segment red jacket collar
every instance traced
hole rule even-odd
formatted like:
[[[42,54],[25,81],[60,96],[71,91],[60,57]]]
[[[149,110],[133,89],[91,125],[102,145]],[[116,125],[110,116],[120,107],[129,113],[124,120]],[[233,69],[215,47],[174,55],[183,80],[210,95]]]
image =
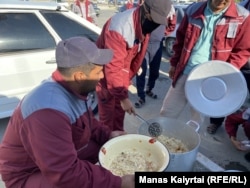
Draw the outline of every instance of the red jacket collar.
[[[224,14],[224,16],[232,17],[236,17],[238,16],[236,4],[232,1],[228,8],[227,9]],[[207,2],[203,2],[203,3],[197,11],[194,11],[196,12],[192,14],[191,17],[194,18],[204,17],[204,12],[206,5],[207,7]]]

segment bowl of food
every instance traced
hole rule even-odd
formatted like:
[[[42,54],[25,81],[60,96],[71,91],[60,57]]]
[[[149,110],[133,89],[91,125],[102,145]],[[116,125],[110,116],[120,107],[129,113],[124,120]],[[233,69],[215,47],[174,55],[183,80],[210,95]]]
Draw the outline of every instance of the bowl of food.
[[[101,148],[99,152],[99,164],[105,168],[109,170],[114,174],[120,176],[127,174],[134,174],[134,172],[160,172],[164,171],[167,167],[169,163],[169,152],[167,148],[160,142],[153,138],[149,136],[136,134],[128,134],[119,136],[112,139],[105,143]]]

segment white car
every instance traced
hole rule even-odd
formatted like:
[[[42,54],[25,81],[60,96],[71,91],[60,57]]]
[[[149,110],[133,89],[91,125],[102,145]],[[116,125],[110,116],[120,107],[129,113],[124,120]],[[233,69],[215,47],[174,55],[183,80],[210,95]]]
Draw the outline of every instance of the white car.
[[[173,55],[173,51],[172,49],[176,39],[176,32],[179,26],[179,25],[183,18],[185,14],[185,9],[189,6],[186,4],[174,4],[176,16],[176,25],[175,29],[170,35],[166,36],[165,37],[165,47],[167,56],[171,57]]]
[[[50,76],[52,72],[56,69],[55,56],[55,47],[60,40],[75,36],[83,36],[88,37],[91,41],[96,41],[102,29],[78,16],[59,4],[51,2],[37,2],[13,0],[1,0],[0,3],[0,83],[0,119],[10,117],[20,100],[31,90],[45,79]],[[93,104],[92,108],[96,113],[97,107],[97,100],[94,93],[92,93]]]

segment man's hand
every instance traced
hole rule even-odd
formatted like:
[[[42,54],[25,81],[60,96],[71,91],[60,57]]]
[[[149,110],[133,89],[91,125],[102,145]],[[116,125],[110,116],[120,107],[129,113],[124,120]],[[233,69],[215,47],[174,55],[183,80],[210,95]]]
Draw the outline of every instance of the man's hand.
[[[234,137],[232,135],[231,138],[230,138],[233,144],[236,148],[237,149],[241,151],[246,151],[246,148],[244,148],[244,145]]]
[[[175,71],[175,67],[171,66],[169,72],[169,76],[172,80],[173,79]]]
[[[135,179],[134,175],[124,175],[126,176],[122,176],[122,181],[121,188],[134,188],[135,186]]]
[[[129,113],[131,116],[131,114],[135,114],[135,110],[131,102],[128,98],[125,99],[121,101],[121,106],[125,112]]]

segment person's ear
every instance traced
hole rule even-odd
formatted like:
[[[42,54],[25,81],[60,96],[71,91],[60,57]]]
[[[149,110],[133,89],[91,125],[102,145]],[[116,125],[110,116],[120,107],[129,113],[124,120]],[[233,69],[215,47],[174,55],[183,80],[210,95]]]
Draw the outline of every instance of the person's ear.
[[[79,72],[75,72],[74,75],[74,80],[77,82],[79,82],[86,79],[86,75],[82,72],[78,71]]]

